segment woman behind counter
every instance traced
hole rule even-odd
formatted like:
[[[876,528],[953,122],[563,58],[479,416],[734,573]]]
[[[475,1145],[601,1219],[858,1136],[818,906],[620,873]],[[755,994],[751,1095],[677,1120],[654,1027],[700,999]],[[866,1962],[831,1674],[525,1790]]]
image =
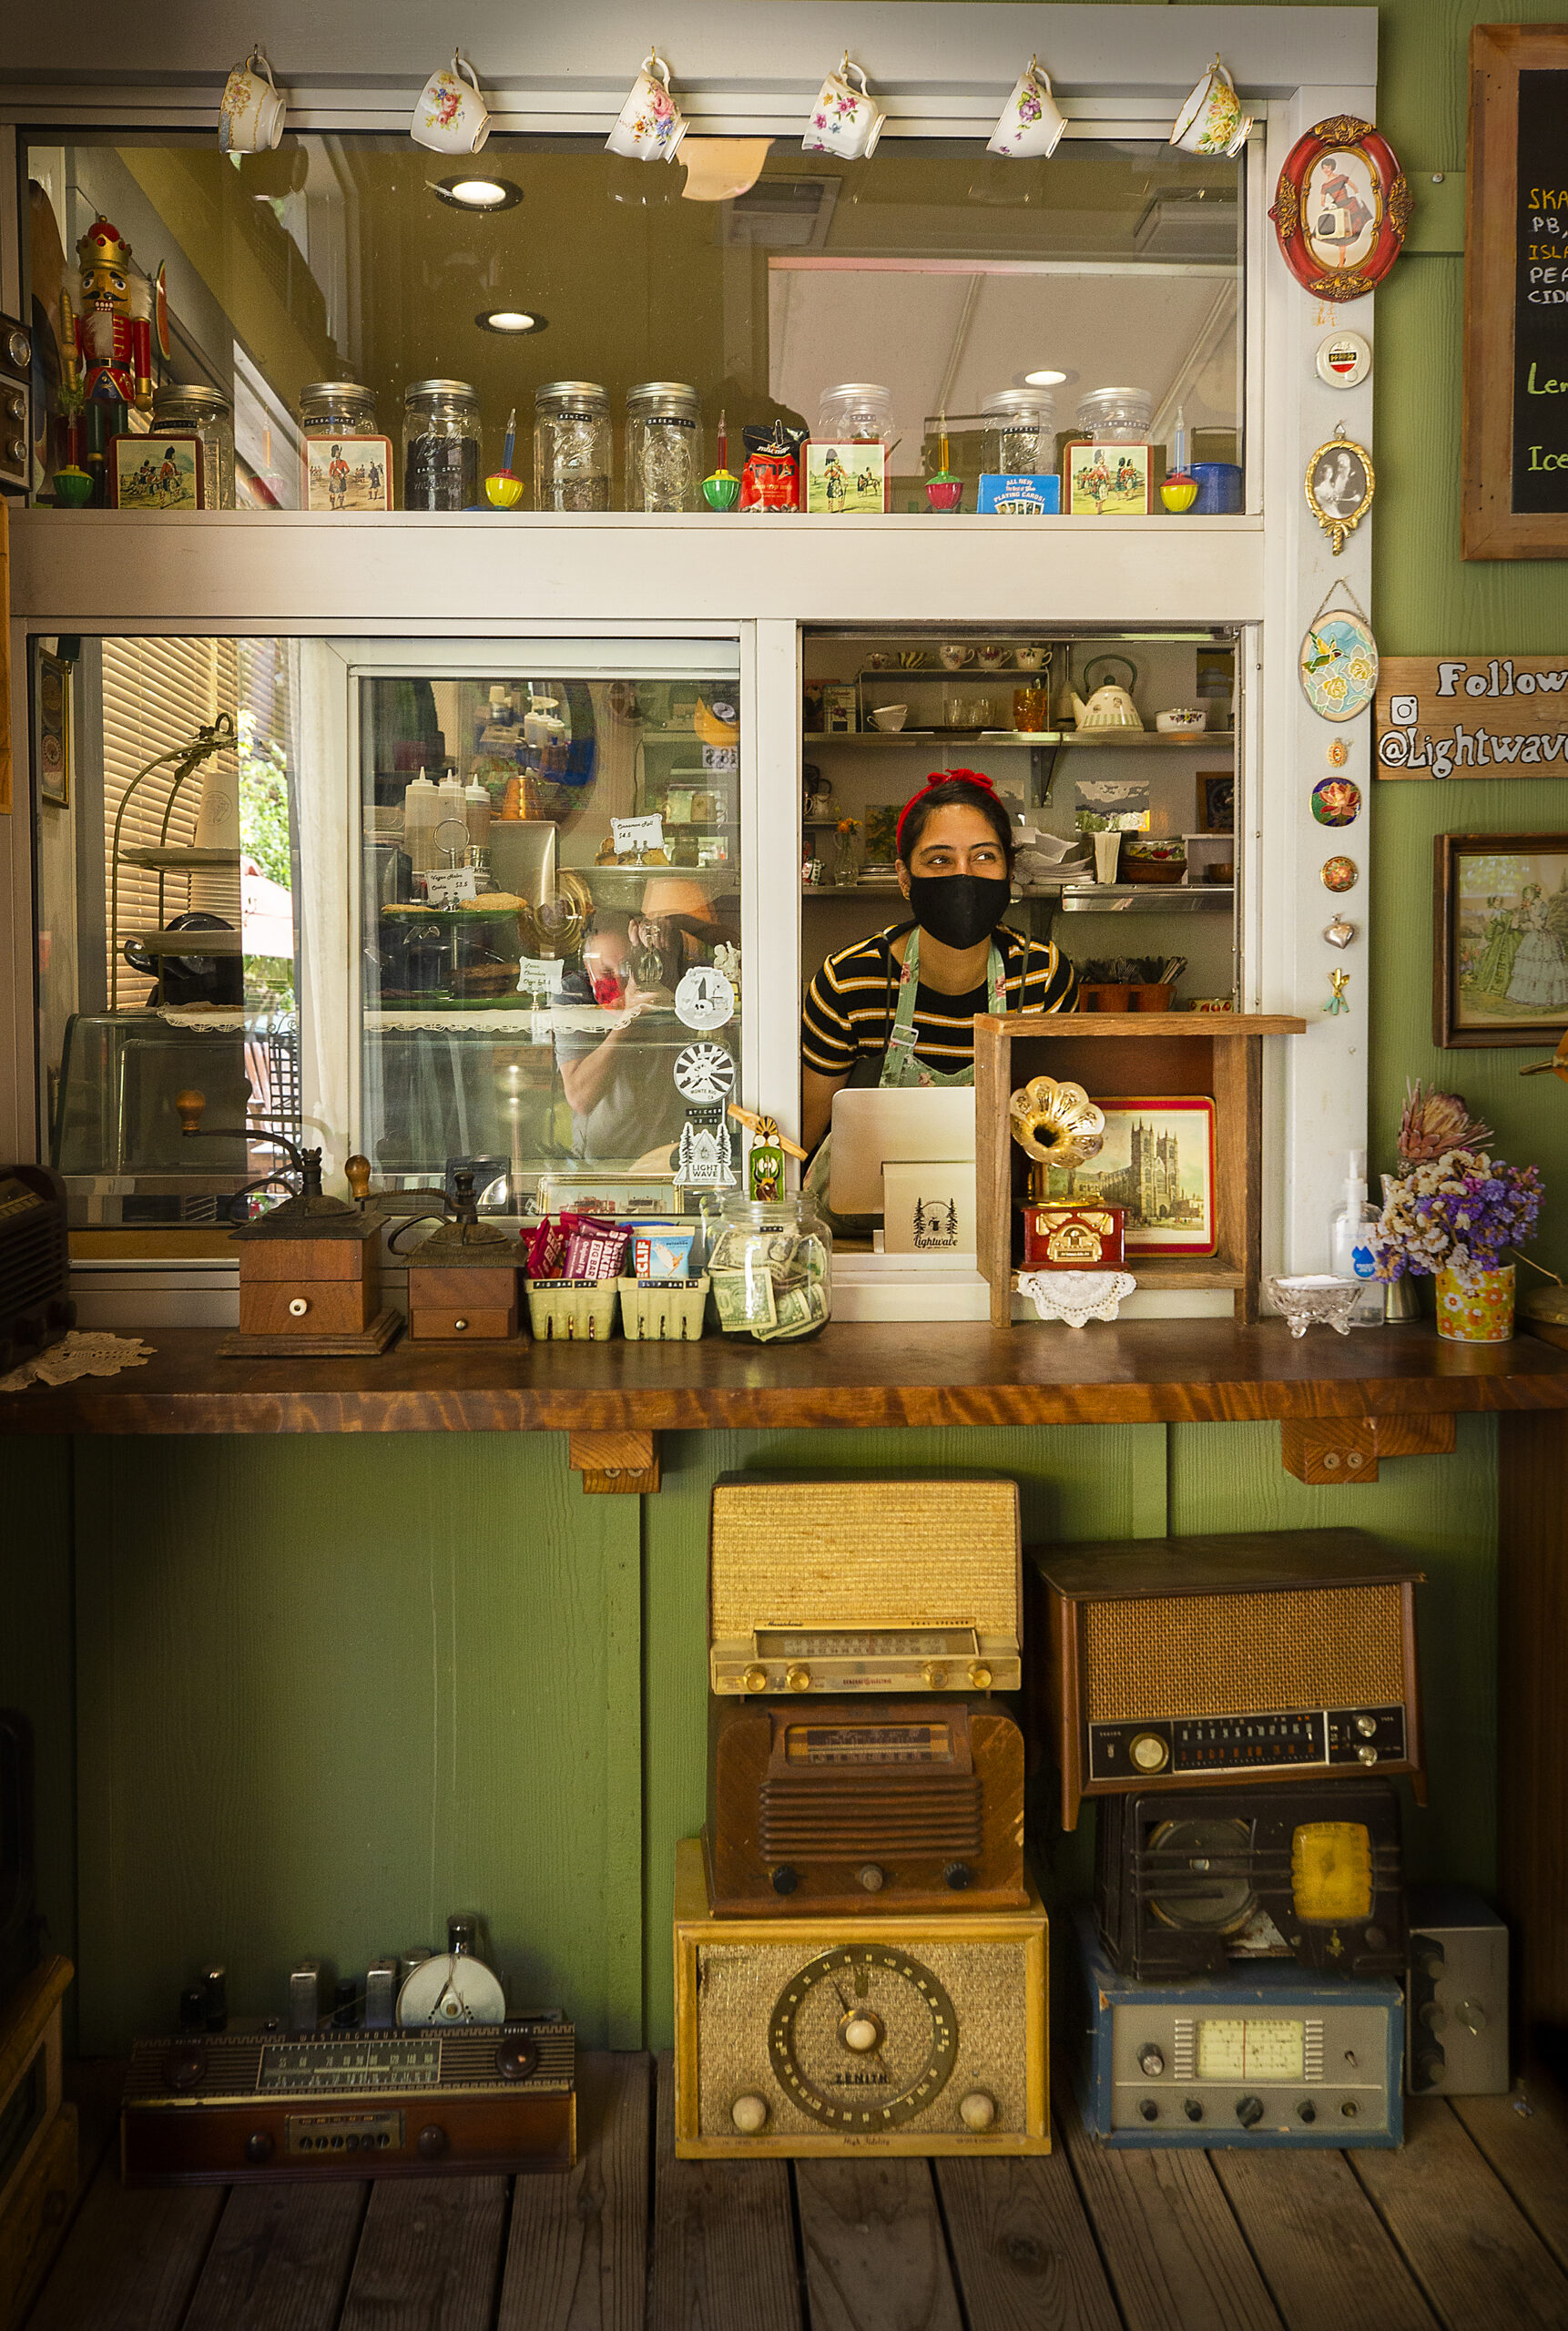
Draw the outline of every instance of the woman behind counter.
[[[1074,969],[1053,943],[1027,939],[1001,921],[1010,901],[1013,847],[1008,814],[988,779],[972,771],[936,772],[905,807],[897,828],[897,877],[915,918],[829,956],[809,983],[802,1014],[802,1138],[814,1150],[829,1129],[833,1094],[850,1082],[888,1087],[967,1085],[973,1084],[973,1020],[978,1013],[1072,1010],[1077,994]]]

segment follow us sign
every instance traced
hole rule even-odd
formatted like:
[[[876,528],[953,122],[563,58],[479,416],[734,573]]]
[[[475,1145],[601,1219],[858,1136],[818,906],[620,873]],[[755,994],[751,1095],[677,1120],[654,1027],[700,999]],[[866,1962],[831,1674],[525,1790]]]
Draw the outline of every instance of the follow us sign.
[[[1492,657],[1385,657],[1380,665],[1374,705],[1375,736],[1374,769],[1380,779],[1440,779],[1527,775],[1545,768],[1568,775],[1568,659],[1506,656]]]

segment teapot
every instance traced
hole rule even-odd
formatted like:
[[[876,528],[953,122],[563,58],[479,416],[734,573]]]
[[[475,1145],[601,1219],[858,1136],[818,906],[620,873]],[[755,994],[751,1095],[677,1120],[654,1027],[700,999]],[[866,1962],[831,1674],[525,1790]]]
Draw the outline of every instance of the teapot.
[[[1128,658],[1106,655],[1092,660],[1085,671],[1085,684],[1089,683],[1095,669],[1109,663],[1124,667],[1129,674],[1129,687],[1105,683],[1095,689],[1086,703],[1072,690],[1073,709],[1079,731],[1096,728],[1116,728],[1143,730],[1145,725],[1137,710],[1129,689],[1136,681],[1135,668]]]

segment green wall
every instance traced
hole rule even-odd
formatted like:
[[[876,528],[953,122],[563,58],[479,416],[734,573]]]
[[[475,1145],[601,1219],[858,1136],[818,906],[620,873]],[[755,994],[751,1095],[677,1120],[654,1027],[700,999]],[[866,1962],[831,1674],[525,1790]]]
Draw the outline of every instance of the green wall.
[[[997,1468],[1022,1480],[1030,1533],[1043,1537],[1355,1522],[1419,1550],[1431,1579],[1420,1600],[1432,1804],[1407,1823],[1410,1869],[1489,1883],[1494,1857],[1494,1433],[1484,1420],[1462,1420],[1457,1457],[1394,1460],[1369,1487],[1308,1491],[1282,1472],[1277,1428],[1264,1425],[918,1433],[667,1436],[664,1491],[651,1501],[584,1498],[555,1437],[391,1438],[11,1443],[0,1451],[0,1690],[39,1722],[44,1898],[56,1939],[77,1951],[82,2043],[107,2050],[160,2020],[203,1959],[224,1956],[239,2008],[276,2007],[288,1961],[310,1952],[358,1970],[370,1955],[435,1936],[448,1908],[484,1912],[516,1992],[565,2001],[589,2043],[668,2040],[670,1852],[702,1818],[706,1743],[704,1577],[707,1497],[715,1474],[731,1468]],[[1458,556],[1461,256],[1430,247],[1406,256],[1378,299],[1376,628],[1390,653],[1559,650],[1568,614],[1568,570],[1548,562],[1464,566]],[[1492,1121],[1508,1155],[1539,1159],[1555,1193],[1568,1170],[1568,1095],[1553,1078],[1518,1079],[1518,1053],[1437,1054],[1430,1032],[1431,835],[1568,826],[1564,780],[1377,785],[1375,874],[1369,889],[1374,1165],[1388,1165],[1406,1075],[1455,1083]],[[1551,19],[1560,8],[1396,0],[1384,6],[1381,118],[1417,188],[1464,168],[1465,43],[1471,20]],[[1538,1252],[1568,1271],[1568,1209],[1556,1206]],[[1413,239],[1442,245],[1451,185]],[[1059,1874],[1083,1872],[1083,1831]]]

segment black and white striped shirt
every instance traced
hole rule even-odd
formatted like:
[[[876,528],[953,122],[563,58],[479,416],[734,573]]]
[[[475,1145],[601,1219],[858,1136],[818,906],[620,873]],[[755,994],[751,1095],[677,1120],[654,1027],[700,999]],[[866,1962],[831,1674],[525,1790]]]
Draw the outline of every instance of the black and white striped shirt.
[[[860,1057],[879,1058],[885,1053],[894,1021],[901,968],[892,952],[892,942],[911,924],[895,925],[828,958],[809,983],[801,1016],[803,1064],[826,1076],[846,1076]],[[1003,925],[993,934],[1003,963],[1007,1012],[1055,1012],[1075,1008],[1076,979],[1072,962],[1054,944],[1028,939]],[[921,982],[917,988],[913,1024],[916,1058],[941,1074],[952,1074],[973,1065],[973,1017],[990,1010],[989,992],[983,984],[963,996],[942,994]]]

